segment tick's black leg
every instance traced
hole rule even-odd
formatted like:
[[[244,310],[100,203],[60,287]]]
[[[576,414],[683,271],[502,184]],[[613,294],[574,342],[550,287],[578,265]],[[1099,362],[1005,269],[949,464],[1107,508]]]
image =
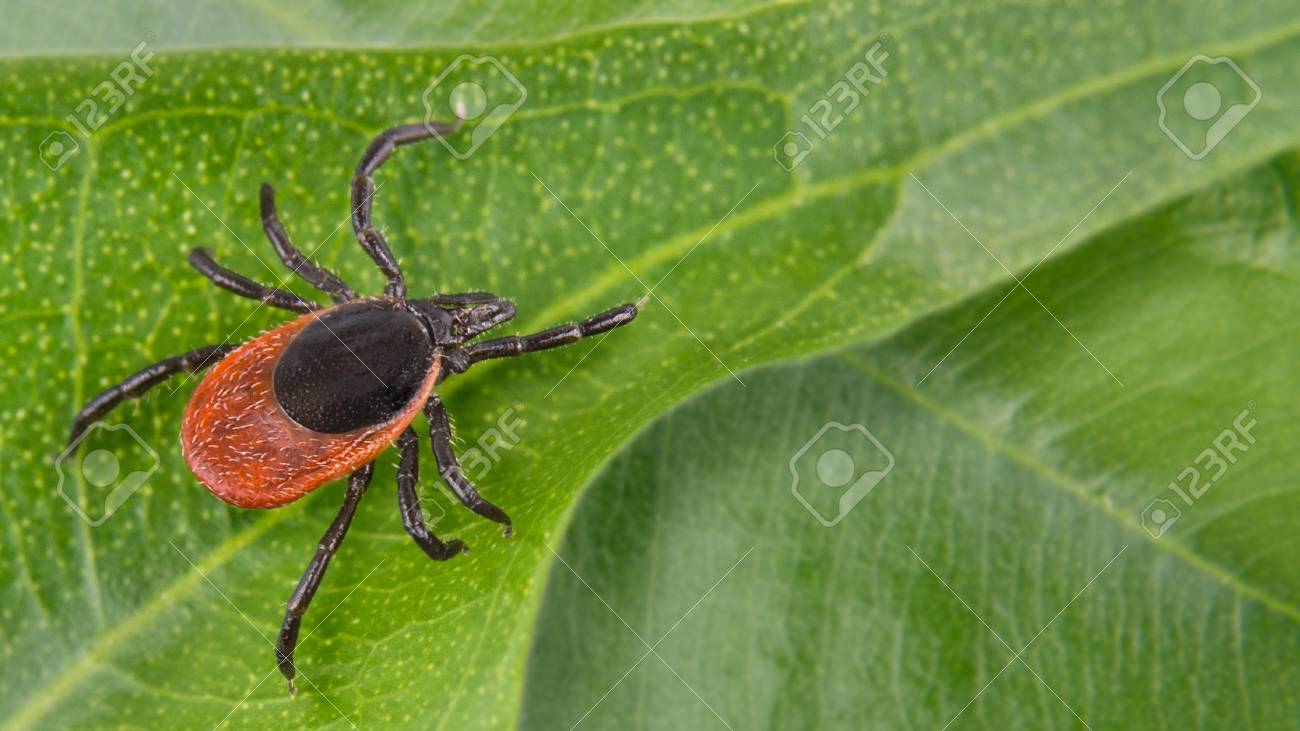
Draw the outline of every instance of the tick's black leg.
[[[452,374],[463,373],[476,363],[485,360],[510,357],[572,344],[584,338],[603,333],[631,322],[638,313],[638,305],[629,303],[606,311],[588,318],[577,324],[570,323],[526,336],[512,336],[489,340],[448,352],[444,356],[447,366],[439,375],[439,381]]]
[[[196,372],[212,365],[237,348],[236,344],[223,344],[206,346],[153,364],[139,371],[95,397],[82,409],[74,420],[68,443],[75,442],[88,426],[105,415],[125,399],[138,397],[173,375],[183,372]]]
[[[382,235],[379,231],[373,228],[366,228],[357,235],[357,239],[361,246],[372,259],[388,281],[385,287],[385,294],[391,297],[405,297],[405,291],[404,276],[396,260]]]
[[[369,485],[373,474],[373,462],[352,473],[349,478],[343,504],[338,514],[319,542],[317,550],[296,588],[287,603],[285,615],[276,646],[277,666],[288,681],[291,696],[296,693],[294,682],[295,670],[293,659],[301,622],[318,588],[329,563],[341,544],[352,521],[359,502]]]
[[[292,271],[317,288],[329,294],[333,301],[340,302],[356,299],[357,294],[333,272],[314,263],[293,245],[276,212],[275,195],[274,189],[268,183],[263,183],[260,189],[260,211],[263,228],[279,257]]]
[[[379,134],[366,149],[356,167],[351,189],[352,217],[354,231],[361,246],[388,278],[385,292],[391,296],[404,296],[405,290],[403,277],[394,257],[383,237],[372,225],[371,214],[374,189],[373,173],[390,157],[397,147],[459,131],[462,121],[450,125],[430,124],[411,124],[395,126]]]
[[[476,514],[505,526],[504,535],[508,537],[512,530],[511,520],[504,511],[480,496],[472,482],[464,476],[454,452],[452,444],[452,429],[444,406],[437,394],[431,394],[425,406],[425,412],[430,424],[430,436],[432,448],[441,476],[460,502]]]
[[[453,124],[428,124],[420,123],[395,126],[379,134],[366,149],[357,165],[352,184],[352,218],[355,233],[359,235],[363,230],[372,227],[371,218],[372,199],[374,190],[373,174],[392,155],[396,148],[435,137],[454,134],[461,128],[462,121],[458,120]]]
[[[415,488],[418,477],[418,437],[413,429],[407,428],[397,440],[401,453],[397,474],[397,491],[398,501],[404,527],[420,548],[433,559],[440,561],[447,560],[467,550],[460,540],[452,540],[445,543],[429,532],[420,509],[420,504]]]
[[[219,265],[212,257],[210,252],[201,248],[196,248],[189,254],[189,261],[193,267],[219,287],[244,297],[262,302],[273,307],[299,313],[306,313],[318,309],[315,304],[305,300],[293,292],[263,285]]]

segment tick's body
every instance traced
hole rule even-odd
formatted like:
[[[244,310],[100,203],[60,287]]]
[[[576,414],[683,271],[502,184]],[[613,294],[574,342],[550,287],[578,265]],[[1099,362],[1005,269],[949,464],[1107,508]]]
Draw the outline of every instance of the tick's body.
[[[196,389],[186,410],[181,431],[182,452],[192,472],[214,495],[233,505],[245,508],[274,508],[289,502],[372,461],[410,425],[429,396],[440,370],[433,346],[415,314],[405,311],[395,299],[376,299],[348,303],[298,317],[241,346],[217,364]]]
[[[278,255],[296,274],[328,294],[337,304],[324,310],[288,291],[262,285],[218,265],[204,249],[191,252],[190,262],[220,288],[302,315],[242,345],[210,345],[151,365],[93,399],[75,418],[70,441],[75,445],[88,427],[126,398],[136,398],[174,374],[213,368],[197,387],[184,414],[181,432],[182,454],[197,479],[219,499],[241,508],[277,508],[331,481],[350,475],[343,504],[289,601],[276,649],[278,664],[293,690],[293,655],[300,623],[373,475],[373,461],[394,442],[402,451],[397,472],[397,498],[405,529],[424,552],[436,561],[450,559],[465,549],[461,541],[440,541],[425,525],[415,487],[418,476],[418,438],[411,424],[421,411],[428,417],[432,446],[440,475],[452,492],[472,512],[511,528],[507,514],[482,497],[461,471],[453,451],[449,418],[433,388],[450,375],[462,373],[478,362],[562,346],[628,323],[638,314],[635,305],[622,305],[582,321],[529,335],[470,343],[476,336],[514,317],[514,305],[496,295],[478,292],[407,299],[403,274],[382,235],[371,224],[372,173],[401,145],[456,131],[459,126],[403,125],[380,134],[363,155],[352,182],[352,221],[358,243],[389,279],[383,297],[361,298],[333,273],[311,262],[292,245],[276,214],[273,190],[264,184],[261,192],[262,224]]]

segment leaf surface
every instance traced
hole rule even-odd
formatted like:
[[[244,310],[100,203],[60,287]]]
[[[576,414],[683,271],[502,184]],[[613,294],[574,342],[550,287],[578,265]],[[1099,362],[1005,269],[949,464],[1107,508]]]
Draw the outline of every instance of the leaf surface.
[[[1300,502],[1293,458],[1300,404],[1295,394],[1297,230],[1292,211],[1298,160],[1292,156],[1122,225],[1044,266],[1010,292],[995,290],[881,341],[801,364],[765,368],[749,376],[749,390],[718,387],[652,426],[602,472],[578,510],[545,595],[529,667],[523,728],[830,728],[1293,728],[1300,585],[1294,524]],[[1121,390],[1048,312],[1056,313],[1126,381]],[[859,503],[840,501],[857,480],[890,468]],[[880,447],[858,432],[827,425],[864,425]],[[931,367],[969,332],[969,338],[929,375]],[[842,520],[825,528],[796,496],[825,518]],[[1245,217],[1236,206],[1244,197],[1257,203]],[[1191,504],[1165,486],[1176,480]],[[835,459],[853,463],[839,478]]]
[[[0,617],[5,620],[0,716],[13,728],[138,726],[341,727],[507,728],[516,722],[542,589],[581,489],[624,443],[662,414],[712,384],[767,403],[746,369],[908,333],[925,318],[1007,290],[1010,277],[1143,220],[1152,233],[1124,238],[1133,256],[1156,256],[1168,206],[1213,189],[1233,227],[1257,226],[1258,241],[1219,255],[1225,269],[1287,264],[1291,238],[1266,238],[1265,216],[1289,212],[1291,169],[1278,155],[1296,143],[1298,24],[1286,3],[1156,14],[1140,3],[1085,10],[1011,4],[863,7],[794,3],[681,10],[613,4],[599,17],[531,22],[532,5],[481,12],[478,32],[374,36],[369,46],[325,50],[168,50],[163,30],[151,77],[56,171],[41,165],[40,145],[121,62],[123,56],[32,56],[62,49],[33,41],[0,63],[0,204],[12,243],[0,292],[4,361],[0,446],[7,488],[0,492]],[[378,292],[383,282],[347,236],[347,183],[360,150],[388,124],[423,119],[425,88],[463,53],[492,53],[527,89],[527,101],[464,162],[432,143],[402,150],[380,173],[375,209],[416,293],[488,289],[516,299],[521,316],[507,330],[528,332],[654,293],[634,326],[560,352],[483,366],[443,388],[466,449],[504,418],[521,418],[520,439],[479,482],[484,493],[516,518],[514,539],[451,508],[435,531],[470,543],[472,555],[433,566],[400,530],[390,486],[394,457],[388,454],[306,622],[299,656],[303,693],[290,701],[274,669],[270,646],[287,598],[342,495],[337,484],[273,513],[238,512],[219,503],[193,482],[175,446],[181,410],[194,379],[179,379],[113,415],[158,455],[158,467],[102,526],[85,524],[60,497],[61,488],[92,513],[108,496],[76,462],[62,485],[54,462],[73,413],[91,396],[145,364],[208,343],[246,339],[286,318],[215,290],[184,265],[189,248],[209,245],[223,264],[268,283],[286,276],[259,233],[255,189],[264,180],[277,186],[284,223],[299,244],[364,292]],[[1207,159],[1193,164],[1154,125],[1153,95],[1195,52],[1231,54],[1268,94]],[[885,33],[889,74],[791,174],[773,159],[773,147]],[[1186,333],[1174,326],[1107,337],[1078,333],[1115,378],[1095,364],[1062,424],[1084,423],[1104,392],[1121,401],[1172,366],[1134,357],[1128,340]],[[148,469],[148,452],[117,431],[104,443],[122,476]],[[215,29],[179,46],[302,41]],[[1164,273],[1189,298],[1199,292],[1192,268]],[[1076,343],[1062,340],[1051,355],[1079,360]],[[427,452],[423,494],[438,499]],[[320,45],[344,43],[338,18]],[[1262,322],[1244,341],[1273,340]]]

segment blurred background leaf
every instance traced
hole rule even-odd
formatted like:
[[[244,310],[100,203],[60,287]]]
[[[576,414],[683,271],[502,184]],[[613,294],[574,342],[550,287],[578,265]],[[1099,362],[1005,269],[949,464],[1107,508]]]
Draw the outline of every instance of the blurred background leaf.
[[[877,345],[754,373],[746,390],[722,387],[702,395],[637,438],[600,476],[577,512],[543,603],[530,665],[524,728],[714,728],[1295,728],[1295,632],[1300,610],[1294,447],[1299,436],[1294,379],[1281,364],[1294,357],[1297,316],[1294,193],[1277,186],[1299,170],[1289,155],[1268,169],[1239,177],[1105,233],[1025,278],[1026,292],[1013,284],[921,321]],[[824,518],[836,519],[845,490],[796,454],[807,443],[813,456],[845,451],[857,461],[853,478],[881,467],[879,450],[855,431],[847,441],[820,431],[828,420],[865,425],[894,459],[894,469],[832,528],[825,528],[791,493],[809,496]],[[1122,390],[1045,310],[1057,313],[1127,381]],[[1196,469],[1205,492],[1188,507],[1164,486]],[[1240,444],[1218,468],[1204,454],[1226,429]],[[971,337],[920,384],[933,364],[977,325]],[[1159,498],[1175,509],[1163,522],[1146,510]],[[1243,218],[1233,202],[1245,196],[1259,205]]]

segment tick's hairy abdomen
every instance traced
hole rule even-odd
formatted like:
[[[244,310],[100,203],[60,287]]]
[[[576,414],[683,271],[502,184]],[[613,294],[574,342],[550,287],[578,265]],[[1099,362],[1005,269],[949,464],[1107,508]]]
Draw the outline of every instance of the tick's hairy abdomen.
[[[438,367],[431,345],[410,327],[419,325],[410,314],[391,312],[392,303],[381,299],[347,303],[311,313],[273,329],[239,348],[219,362],[199,384],[186,409],[181,429],[182,455],[200,483],[225,502],[242,508],[273,508],[292,501],[373,461],[413,420],[436,383]],[[344,369],[342,380],[332,380],[327,373],[336,368]],[[286,353],[291,358],[277,369]]]

